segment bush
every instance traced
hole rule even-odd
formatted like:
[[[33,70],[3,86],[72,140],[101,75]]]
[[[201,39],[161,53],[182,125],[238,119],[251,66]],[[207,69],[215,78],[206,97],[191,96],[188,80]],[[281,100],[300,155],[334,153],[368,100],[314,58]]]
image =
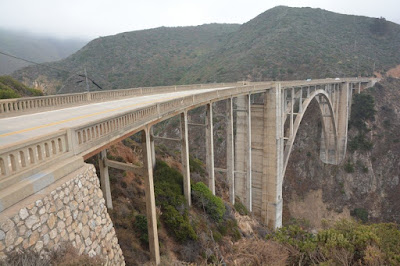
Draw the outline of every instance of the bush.
[[[360,94],[355,94],[353,98],[352,108],[351,111],[349,125],[356,127],[359,131],[360,134],[367,130],[366,123],[368,121],[373,121],[376,111],[374,107],[375,105],[373,96],[369,94],[362,93]]]
[[[205,170],[202,161],[190,155],[189,159],[190,171],[190,172],[195,173],[197,173],[204,177],[205,173]]]
[[[197,235],[194,230],[189,221],[188,216],[186,211],[183,215],[178,212],[173,206],[169,205],[163,209],[163,212],[162,217],[164,222],[167,226],[169,228],[172,230],[174,235],[177,240],[183,242],[189,239],[195,240],[197,239]]]
[[[198,206],[204,208],[206,212],[212,219],[216,221],[220,221],[223,217],[226,211],[225,206],[221,198],[214,196],[207,186],[203,182],[199,182],[192,185],[192,194],[194,203]]]
[[[350,214],[354,217],[360,220],[365,223],[366,222],[368,221],[368,211],[366,209],[360,208],[354,208],[356,209],[352,210]]]
[[[247,209],[242,203],[239,198],[236,198],[235,201],[234,207],[237,212],[241,215],[248,215],[248,211]]]
[[[360,134],[359,134],[355,137],[351,139],[348,143],[349,149],[352,153],[353,152],[357,150],[366,151],[372,150],[373,146],[373,143],[367,140],[365,136],[366,135],[362,133]]]
[[[346,164],[344,166],[344,170],[348,173],[353,173],[354,171],[354,165],[349,159]]]
[[[343,220],[336,223],[333,227],[320,231],[316,236],[304,230],[299,226],[292,225],[278,229],[275,233],[266,236],[270,239],[274,240],[288,247],[290,253],[290,257],[287,263],[292,265],[296,264],[307,265],[317,264],[322,265],[363,265],[374,262],[378,262],[374,265],[399,265],[400,261],[400,231],[398,225],[392,224],[378,224],[366,225],[353,221]]]
[[[135,218],[134,226],[137,231],[139,238],[143,244],[147,244],[149,243],[148,232],[148,228],[147,217],[143,215],[136,215]]]
[[[162,210],[161,218],[162,220],[176,239],[181,242],[191,239],[196,241],[197,236],[192,226],[189,221],[186,198],[183,195],[183,175],[174,169],[169,167],[165,162],[157,161],[154,173],[154,182],[156,201],[157,205],[160,205]]]

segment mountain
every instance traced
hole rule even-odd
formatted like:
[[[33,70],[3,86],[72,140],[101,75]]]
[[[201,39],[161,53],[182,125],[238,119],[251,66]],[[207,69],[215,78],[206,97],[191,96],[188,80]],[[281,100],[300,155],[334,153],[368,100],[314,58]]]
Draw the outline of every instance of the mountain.
[[[87,42],[83,40],[73,39],[68,39],[62,40],[48,37],[44,37],[22,32],[8,30],[0,28],[0,51],[35,62],[41,63],[45,62],[56,61],[65,58],[83,47]],[[29,65],[29,63],[0,54],[0,75],[10,74],[16,70]]]
[[[161,28],[123,33],[112,36],[95,39],[76,53],[61,61],[49,64],[49,66],[66,70],[70,73],[39,66],[28,67],[14,73],[13,76],[29,85],[38,84],[48,93],[54,93],[62,88],[62,92],[84,91],[84,85],[74,73],[83,74],[85,68],[89,76],[105,89],[118,89],[130,87],[232,81],[245,79],[250,81],[319,78],[342,76],[372,76],[374,71],[384,72],[400,63],[400,26],[384,19],[339,14],[319,9],[305,8],[294,8],[278,6],[263,13],[243,25],[221,24],[212,24],[193,27]]]
[[[17,98],[21,97],[38,96],[43,96],[43,94],[40,90],[29,88],[20,82],[16,80],[9,76],[0,76],[0,99]]]

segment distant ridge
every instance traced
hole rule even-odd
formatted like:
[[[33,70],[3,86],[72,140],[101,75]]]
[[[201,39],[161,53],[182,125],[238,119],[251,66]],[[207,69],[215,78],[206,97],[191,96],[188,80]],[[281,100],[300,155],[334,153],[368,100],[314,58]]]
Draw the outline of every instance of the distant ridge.
[[[37,36],[32,34],[4,29],[0,28],[0,51],[14,55],[32,61],[40,63],[45,62],[57,61],[66,57],[77,51],[85,45],[86,41],[74,39],[70,39],[62,40],[53,38]],[[0,55],[0,75],[10,74],[16,70],[29,65],[29,63],[2,55]]]
[[[239,80],[259,81],[334,77],[339,76],[371,76],[375,70],[383,72],[400,63],[400,25],[381,19],[339,14],[319,9],[307,8],[294,8],[279,6],[266,11],[243,25],[221,24],[211,24],[194,27],[160,28],[122,33],[112,36],[95,39],[76,53],[63,60],[49,65],[81,73],[86,68],[88,75],[99,83],[105,89],[115,89],[144,86],[169,85],[173,84],[219,82]],[[13,76],[29,85],[34,83],[39,84],[48,92],[53,93],[63,87],[63,92],[84,91],[84,83],[66,73],[60,73],[41,67],[28,67],[14,73]]]

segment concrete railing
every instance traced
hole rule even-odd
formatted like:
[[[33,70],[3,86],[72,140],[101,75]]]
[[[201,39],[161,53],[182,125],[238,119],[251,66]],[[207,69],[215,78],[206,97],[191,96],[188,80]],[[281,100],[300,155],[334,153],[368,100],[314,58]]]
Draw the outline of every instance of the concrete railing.
[[[187,85],[171,86],[149,87],[114,90],[100,91],[81,93],[77,93],[57,95],[34,97],[29,97],[0,100],[0,115],[7,115],[32,111],[38,112],[38,111],[57,107],[70,106],[92,102],[109,100],[129,97],[133,97],[141,95],[148,95],[158,93],[163,93],[188,90],[213,88],[229,86],[237,86],[237,83],[213,83],[211,84],[201,84]]]
[[[71,155],[69,139],[66,130],[60,130],[60,131],[37,138],[4,147],[2,147],[0,154],[0,190],[14,183],[18,182],[22,179],[36,173],[36,169],[40,166],[47,166],[52,162]],[[14,177],[11,180],[10,177]]]

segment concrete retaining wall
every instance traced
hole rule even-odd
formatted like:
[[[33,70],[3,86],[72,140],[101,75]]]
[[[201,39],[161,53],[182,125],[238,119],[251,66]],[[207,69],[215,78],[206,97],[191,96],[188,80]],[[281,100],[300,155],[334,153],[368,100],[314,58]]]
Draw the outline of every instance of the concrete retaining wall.
[[[47,252],[45,250],[56,250],[62,243],[70,243],[79,250],[79,254],[85,253],[91,256],[99,255],[110,265],[125,265],[124,260],[112,222],[107,212],[103,195],[94,166],[86,164],[84,166],[36,194],[22,201],[1,213],[0,224],[0,259],[6,253],[14,250],[32,248],[41,253]]]

